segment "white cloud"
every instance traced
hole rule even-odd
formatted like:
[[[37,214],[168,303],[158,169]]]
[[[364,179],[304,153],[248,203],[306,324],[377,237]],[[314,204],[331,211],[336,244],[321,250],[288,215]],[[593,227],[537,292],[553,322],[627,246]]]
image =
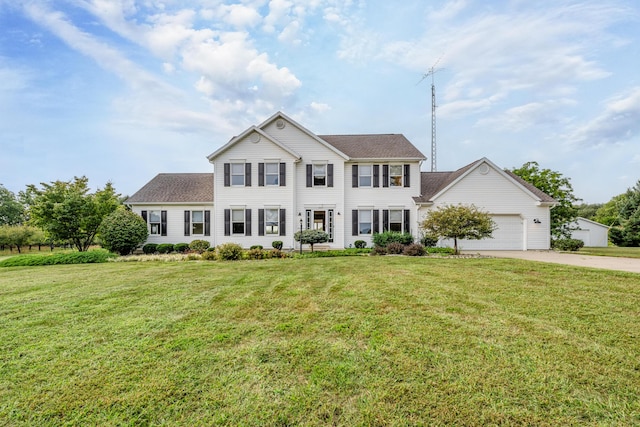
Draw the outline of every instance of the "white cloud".
[[[330,110],[331,108],[328,104],[324,103],[320,103],[313,101],[310,105],[311,110],[312,110],[318,113],[323,113]]]
[[[562,121],[559,111],[564,107],[569,106],[574,106],[576,101],[568,99],[558,99],[538,102],[534,102],[510,108],[501,114],[485,118],[478,121],[476,125],[490,127],[495,130],[517,132],[537,126],[546,126],[557,125],[559,121]]]
[[[607,101],[601,114],[597,117],[585,124],[576,128],[567,138],[569,142],[574,144],[595,145],[606,145],[622,143],[631,139],[640,137],[640,87],[634,87],[629,89],[626,93],[614,97]]]
[[[460,107],[457,113],[474,113],[488,109],[495,99],[503,99],[525,91],[536,95],[544,93],[544,97],[566,97],[575,92],[577,84],[597,80],[612,75],[610,71],[594,60],[598,48],[613,43],[615,38],[606,32],[612,24],[625,17],[626,10],[613,4],[590,1],[553,5],[530,2],[511,3],[507,9],[492,8],[481,3],[461,0],[451,0],[438,10],[429,11],[426,17],[425,33],[421,36],[411,39],[383,40],[375,31],[375,23],[371,22],[364,28],[358,28],[359,37],[345,36],[339,54],[341,58],[357,61],[381,61],[423,74],[442,56],[438,67],[443,69],[436,79],[447,83],[439,91],[439,98],[447,101],[441,108],[446,114],[453,113],[454,107]]]

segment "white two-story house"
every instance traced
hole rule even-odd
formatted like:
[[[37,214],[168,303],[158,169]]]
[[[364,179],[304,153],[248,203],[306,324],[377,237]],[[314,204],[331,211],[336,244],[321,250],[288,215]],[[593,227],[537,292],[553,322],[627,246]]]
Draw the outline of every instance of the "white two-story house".
[[[498,224],[497,238],[478,242],[461,242],[462,249],[549,249],[549,209],[555,203],[551,198],[515,176],[498,168],[485,158],[454,172],[421,172],[420,167],[426,157],[401,134],[343,135],[316,135],[279,111],[260,125],[250,127],[207,157],[213,168],[212,174],[159,174],[127,200],[128,204],[147,221],[150,233],[149,242],[187,243],[195,239],[206,239],[214,246],[228,242],[238,243],[244,247],[259,245],[269,249],[273,241],[281,240],[286,248],[295,248],[294,233],[302,229],[320,229],[329,234],[328,248],[350,247],[358,240],[365,240],[370,247],[373,233],[389,230],[412,233],[417,239],[420,235],[419,223],[429,209],[446,204],[473,204],[490,212]]]

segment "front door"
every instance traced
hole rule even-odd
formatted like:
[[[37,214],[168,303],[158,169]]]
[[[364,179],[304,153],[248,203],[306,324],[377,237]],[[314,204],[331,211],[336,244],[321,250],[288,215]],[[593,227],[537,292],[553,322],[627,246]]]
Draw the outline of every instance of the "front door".
[[[314,230],[326,231],[326,211],[314,211],[313,214],[313,224],[312,226]]]

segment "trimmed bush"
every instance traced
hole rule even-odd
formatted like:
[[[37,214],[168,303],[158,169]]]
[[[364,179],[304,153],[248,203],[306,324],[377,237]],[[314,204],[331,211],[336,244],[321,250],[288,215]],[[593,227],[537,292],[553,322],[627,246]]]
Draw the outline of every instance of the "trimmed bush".
[[[107,262],[109,259],[118,256],[105,250],[90,250],[92,251],[77,252],[59,253],[48,255],[21,255],[8,258],[0,262],[0,267],[35,266],[70,264],[99,263]]]
[[[405,245],[399,242],[392,242],[386,245],[386,250],[388,254],[400,254],[404,253]]]
[[[118,253],[121,255],[127,255],[131,253],[148,238],[148,233],[146,221],[142,217],[137,214],[125,209],[124,207],[120,207],[104,218],[98,230],[101,246],[109,251]]]
[[[371,255],[381,255],[379,256],[385,255],[387,254],[387,250],[386,247],[382,246],[374,245],[374,246],[371,252]]]
[[[154,243],[147,243],[142,247],[143,253],[148,254],[153,254],[157,252],[157,248],[158,244]]]
[[[278,240],[272,242],[272,246],[274,249],[281,250],[283,247],[283,242]]]
[[[387,246],[391,243],[400,243],[403,245],[407,245],[413,243],[414,239],[413,235],[409,233],[403,233],[391,231],[386,231],[382,233],[374,233],[372,239],[374,244],[380,246]]]
[[[430,248],[426,248],[427,253],[429,254],[433,253],[436,254],[449,255],[453,255],[455,254],[455,250],[454,248],[444,247],[428,247]]]
[[[429,235],[430,234],[426,234],[421,237],[420,242],[423,246],[427,248],[436,246],[439,240],[437,236]]]
[[[184,253],[188,251],[190,247],[189,244],[185,243],[178,243],[174,245],[174,251],[180,253]]]
[[[205,251],[210,247],[210,242],[209,242],[205,240],[194,240],[189,244],[189,248],[194,251],[199,253],[203,253]]]
[[[211,261],[216,260],[217,256],[215,252],[216,251],[211,251],[207,250],[201,254],[201,259]]]
[[[257,247],[253,248],[253,247],[248,251],[246,253],[248,259],[256,260],[260,260],[264,258],[265,258],[264,252],[262,248],[261,247]],[[259,246],[261,245],[257,245],[255,246]]]
[[[170,243],[163,243],[157,245],[157,252],[161,254],[166,254],[170,253],[174,251],[174,245]]]
[[[403,251],[403,255],[408,256],[423,256],[425,253],[425,249],[423,245],[418,243],[413,243],[411,244],[406,246]]]
[[[563,239],[552,240],[552,248],[562,251],[577,251],[584,246],[584,241],[577,239],[561,238]]]
[[[262,250],[263,248],[263,246],[261,245],[253,245],[249,248],[251,249],[249,250],[258,249]]]
[[[355,248],[360,249],[365,248],[366,246],[366,241],[362,240],[358,240],[354,242],[354,244]]]
[[[218,245],[216,249],[217,259],[222,260],[238,260],[242,259],[243,255],[243,248],[239,244],[233,243],[226,243],[224,244]]]

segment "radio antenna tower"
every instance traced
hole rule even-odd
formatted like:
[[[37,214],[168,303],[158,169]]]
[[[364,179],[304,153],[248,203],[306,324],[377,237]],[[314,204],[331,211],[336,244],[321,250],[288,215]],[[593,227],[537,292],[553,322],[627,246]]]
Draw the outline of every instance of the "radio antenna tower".
[[[426,78],[431,77],[432,83],[431,82],[432,105],[431,130],[431,172],[437,172],[436,141],[436,95],[434,74],[442,70],[442,68],[435,68],[442,58],[441,56],[422,78],[419,83]]]

